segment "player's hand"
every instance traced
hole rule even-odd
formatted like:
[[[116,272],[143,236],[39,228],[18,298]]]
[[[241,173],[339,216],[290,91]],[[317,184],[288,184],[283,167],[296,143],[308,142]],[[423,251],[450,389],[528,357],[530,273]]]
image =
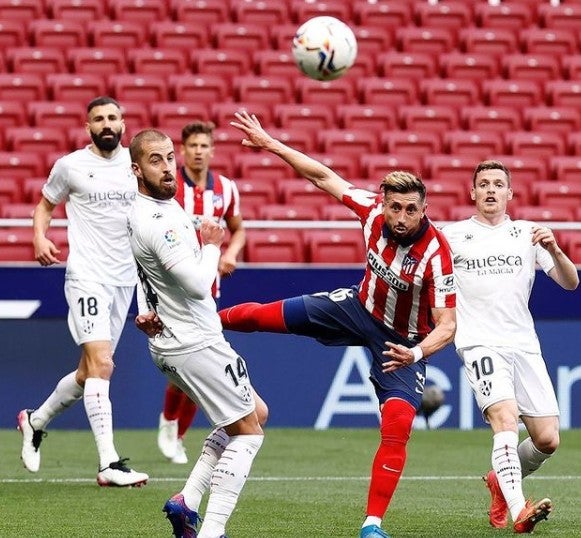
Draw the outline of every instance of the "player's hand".
[[[396,344],[391,342],[384,342],[388,349],[382,352],[382,354],[390,359],[382,364],[382,372],[387,373],[391,372],[414,363],[414,355],[410,348],[407,347],[400,344]]]
[[[139,315],[135,318],[135,323],[137,328],[143,332],[149,337],[151,338],[159,334],[163,331],[163,324],[156,313],[154,311],[150,311],[145,314]]]
[[[231,125],[241,130],[247,135],[242,141],[242,145],[249,147],[264,149],[268,147],[274,140],[262,127],[259,121],[254,114],[251,115],[244,111],[234,113],[236,121],[230,122]]]
[[[225,252],[221,257],[219,263],[218,270],[221,277],[230,276],[235,270],[237,265],[237,261],[235,257],[230,255]]]
[[[61,263],[60,259],[56,256],[61,252],[52,241],[45,237],[36,239],[33,242],[35,253],[35,259],[43,266],[49,266],[55,264]]]
[[[558,245],[552,230],[547,227],[543,227],[536,225],[532,227],[532,241],[533,245],[540,244],[544,248],[550,252],[553,252],[558,249]]]
[[[225,233],[224,229],[220,225],[214,221],[209,219],[203,219],[200,228],[200,234],[203,244],[213,244],[220,247],[224,239]]]

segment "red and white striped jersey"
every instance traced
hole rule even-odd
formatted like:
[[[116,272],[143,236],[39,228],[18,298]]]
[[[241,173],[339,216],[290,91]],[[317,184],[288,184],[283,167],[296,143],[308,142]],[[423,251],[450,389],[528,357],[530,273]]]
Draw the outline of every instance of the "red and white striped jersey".
[[[445,236],[425,217],[420,229],[409,241],[397,242],[390,235],[383,216],[382,198],[371,192],[359,189],[349,189],[343,196],[343,203],[358,215],[363,229],[367,260],[364,278],[359,286],[359,300],[374,317],[405,338],[415,341],[422,341],[434,327],[431,308],[454,308],[456,301],[452,255]]]
[[[212,219],[225,227],[225,218],[240,216],[240,199],[239,192],[235,183],[227,177],[208,171],[207,183],[205,189],[200,188],[188,177],[184,167],[180,167],[178,171],[176,200],[183,207],[187,214],[193,216],[194,227],[198,232],[203,216]],[[218,275],[211,292],[215,298],[220,297],[220,279]],[[201,240],[198,233],[198,240]]]

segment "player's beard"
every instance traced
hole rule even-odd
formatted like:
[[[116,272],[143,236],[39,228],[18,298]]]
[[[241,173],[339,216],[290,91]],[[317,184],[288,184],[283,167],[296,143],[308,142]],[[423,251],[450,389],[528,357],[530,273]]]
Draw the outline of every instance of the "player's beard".
[[[104,152],[111,152],[115,150],[118,146],[122,135],[121,131],[115,132],[109,129],[107,129],[98,134],[91,131],[90,135],[93,142],[98,149]],[[109,138],[102,138],[106,135],[111,137]]]
[[[177,183],[175,178],[172,174],[166,177],[172,178],[172,183],[167,183],[163,181],[152,181],[147,178],[143,178],[143,182],[148,191],[152,198],[160,200],[168,200],[174,197],[176,193],[177,189]]]

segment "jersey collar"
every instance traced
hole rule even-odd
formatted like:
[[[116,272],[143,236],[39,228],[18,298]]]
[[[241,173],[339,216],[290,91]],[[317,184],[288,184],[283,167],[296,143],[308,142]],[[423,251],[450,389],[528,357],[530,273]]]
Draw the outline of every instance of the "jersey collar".
[[[422,219],[420,227],[418,231],[411,236],[402,239],[394,237],[390,232],[385,222],[382,227],[382,236],[385,238],[394,240],[398,244],[403,247],[407,247],[411,245],[420,239],[426,232],[429,226],[429,221],[425,215]]]
[[[184,181],[188,186],[192,188],[196,188],[196,185],[192,179],[188,175],[185,166],[182,166],[180,171]],[[214,178],[212,172],[208,169],[207,180],[205,190],[214,190]]]

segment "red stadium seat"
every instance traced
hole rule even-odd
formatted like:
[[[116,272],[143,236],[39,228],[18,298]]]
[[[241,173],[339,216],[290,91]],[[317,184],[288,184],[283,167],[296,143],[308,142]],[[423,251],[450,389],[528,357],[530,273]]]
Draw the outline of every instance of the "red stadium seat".
[[[8,148],[13,151],[37,153],[41,155],[52,151],[64,151],[68,149],[66,140],[59,131],[53,127],[10,127],[5,129],[5,134]]]
[[[234,155],[234,165],[237,172],[237,176],[248,179],[261,179],[267,181],[276,182],[279,180],[296,177],[293,168],[277,157],[272,155],[254,152],[245,152]],[[238,143],[241,139],[239,136]]]
[[[573,155],[577,155],[581,154],[581,132],[574,131],[576,132],[570,132],[565,135],[566,140],[566,144],[568,152]]]
[[[429,106],[413,105],[401,107],[399,111],[402,125],[407,130],[428,130],[440,133],[449,130],[453,130],[458,128],[459,124],[458,112],[452,107],[440,105],[438,106]]]
[[[306,0],[291,0],[291,12],[295,21],[306,21],[311,18],[319,16],[331,16],[343,21],[349,21],[351,18],[351,2],[346,0],[320,1],[314,2]]]
[[[493,131],[503,133],[508,131],[521,130],[523,127],[521,115],[519,111],[511,107],[488,107],[477,105],[469,107],[463,107],[461,111],[461,122],[466,130],[479,131]]]
[[[577,264],[581,264],[581,231],[571,231],[569,232],[560,232],[558,240],[572,261]],[[581,220],[581,216],[577,212],[576,220]]]
[[[143,48],[132,49],[127,52],[127,58],[128,64],[132,72],[141,75],[145,75],[149,74],[166,76],[175,73],[185,72],[187,69],[187,58],[185,52],[179,49],[167,49],[157,48],[153,49]]]
[[[562,55],[560,59],[561,63],[561,67],[564,78],[571,81],[579,80],[581,77],[581,55],[576,54],[572,55]]]
[[[259,24],[245,23],[243,24],[226,22],[215,24],[211,27],[211,33],[214,47],[221,49],[234,49],[251,52],[255,50],[264,49],[268,47],[268,35],[265,31],[265,27]]]
[[[581,126],[581,114],[578,109],[571,107],[530,107],[523,110],[524,123],[527,130],[534,131],[549,131],[563,133],[563,134],[578,130]]]
[[[475,168],[478,163],[479,159],[468,155],[456,155],[434,154],[424,156],[424,167],[427,178],[440,180],[444,178],[450,181],[457,181],[462,182],[466,186],[471,180]]]
[[[32,45],[39,47],[56,47],[60,48],[81,47],[87,46],[87,35],[84,24],[80,21],[69,19],[60,20],[40,19],[30,21],[28,28]]]
[[[267,103],[260,103],[224,102],[222,103],[214,103],[210,108],[210,115],[215,124],[219,127],[228,128],[231,121],[235,121],[234,113],[244,111],[256,115],[260,122],[264,125],[271,125],[273,116],[271,108]],[[310,138],[313,134],[305,132]]]
[[[0,20],[0,46],[2,50],[4,50],[10,47],[16,47],[27,46],[28,42],[26,34],[26,27],[23,20],[15,19],[7,19],[5,20]]]
[[[398,1],[369,2],[366,0],[356,0],[353,6],[354,19],[357,25],[370,26],[376,26],[382,29],[395,29],[412,24],[412,4]]]
[[[148,106],[144,101],[138,100],[123,100],[121,104],[121,109],[126,127],[130,132],[137,132],[152,124]]]
[[[241,143],[242,137],[242,133],[238,130],[230,126],[224,127],[214,129],[214,144],[220,147],[221,152],[232,156],[232,158],[241,151],[242,147]],[[180,143],[181,141],[181,134],[180,136]]]
[[[361,129],[378,133],[385,130],[391,130],[397,128],[397,117],[394,110],[381,105],[344,104],[336,107],[337,120],[340,127],[346,129]]]
[[[542,99],[542,91],[538,82],[527,80],[510,80],[495,79],[491,80],[484,80],[482,84],[482,90],[486,104],[493,106],[508,106],[520,108],[539,105]]]
[[[149,23],[149,29],[153,47],[161,48],[181,50],[189,52],[193,49],[201,50],[208,46],[209,38],[208,28],[203,24],[197,24],[193,22],[177,22],[169,20],[162,20]]]
[[[396,155],[392,154],[370,154],[360,156],[361,170],[364,177],[378,181],[390,172],[401,170],[408,171],[421,177],[422,169],[421,157],[415,155],[405,154]]]
[[[522,29],[519,34],[521,47],[524,52],[534,54],[543,54],[559,56],[565,54],[573,54],[578,51],[577,40],[574,30],[566,29],[552,29],[533,27]]]
[[[317,150],[317,148],[314,141],[315,137],[314,133],[300,128],[272,128],[268,131],[273,137],[294,148],[304,153],[309,154]]]
[[[92,46],[102,48],[118,48],[124,50],[142,47],[145,43],[147,33],[146,29],[146,25],[133,21],[113,21],[102,19],[87,22],[87,29]]]
[[[527,131],[517,131],[515,132],[509,132],[505,134],[505,139],[508,151],[514,155],[522,155],[541,156],[549,157],[554,155],[565,154],[566,147],[564,137],[561,133],[546,131],[531,132]]]
[[[517,38],[514,31],[506,28],[485,28],[467,27],[459,31],[459,39],[460,49],[467,53],[474,53],[491,54],[497,56],[518,52]]]
[[[293,56],[290,51],[278,50],[258,50],[253,52],[253,62],[258,74],[262,76],[283,76],[294,77],[298,73],[296,64]]]
[[[549,80],[559,78],[560,74],[560,66],[556,57],[545,54],[512,54],[502,57],[502,68],[507,79],[521,79],[541,81]]]
[[[0,0],[0,20],[13,20],[30,22],[36,19],[40,19],[44,16],[43,7],[43,3],[36,0],[21,0],[17,1],[11,0]]]
[[[260,24],[268,27],[275,24],[282,24],[288,21],[290,17],[289,11],[285,2],[281,2],[278,0],[262,0],[258,2],[250,2],[246,0],[233,0],[231,4],[234,20],[239,23],[245,23]]]
[[[455,155],[462,154],[476,156],[482,159],[486,159],[491,155],[504,153],[504,145],[501,133],[490,131],[476,131],[454,130],[443,133],[443,145],[446,152]]]
[[[352,29],[357,41],[358,51],[358,55],[363,54],[377,55],[390,48],[393,46],[393,36],[391,30],[387,28],[383,28],[376,26],[352,26],[351,29]]]
[[[478,81],[497,77],[499,72],[497,59],[489,54],[483,53],[462,53],[455,51],[439,55],[439,63],[443,77],[454,79],[468,79]]]
[[[26,125],[27,121],[25,104],[19,101],[0,101],[0,130],[6,127]]]
[[[581,183],[574,181],[569,182],[545,181],[540,181],[532,184],[532,194],[538,205],[555,208],[559,207],[563,207],[575,209],[581,206]]]
[[[260,206],[277,203],[277,193],[275,183],[261,179],[256,179],[242,178],[235,181],[240,194],[242,211],[244,214],[248,208],[257,211]]]
[[[198,24],[205,27],[210,27],[215,24],[229,21],[229,11],[228,4],[222,0],[172,0],[171,4],[174,17],[176,21],[183,22],[190,22]]]
[[[321,220],[330,221],[357,221],[357,217],[355,213],[350,209],[346,206],[342,204],[333,204],[331,205],[325,205],[321,206],[320,210],[320,214]]]
[[[436,73],[436,61],[433,55],[420,52],[399,52],[392,50],[378,54],[377,63],[380,75],[389,79],[398,78],[410,78],[416,80],[433,77]]]
[[[7,177],[0,177],[0,209],[4,207],[8,204],[13,204],[22,202],[24,198],[24,193],[21,187],[22,179]]]
[[[314,104],[316,105],[304,104],[285,103],[281,104],[275,104],[273,109],[275,120],[278,126],[288,128],[303,128],[308,129],[314,132],[317,130],[331,128],[335,125],[335,120],[332,107],[326,104]]]
[[[269,40],[271,43],[273,48],[282,52],[289,52],[292,47],[294,37],[298,28],[296,24],[292,23],[286,23],[273,25],[269,28]]]
[[[118,74],[109,76],[109,86],[115,98],[120,101],[141,101],[145,103],[157,101],[168,101],[168,89],[166,85],[166,75],[142,74]]]
[[[581,5],[567,2],[556,5],[539,3],[538,8],[539,22],[542,27],[554,29],[567,29],[578,30],[581,26]]]
[[[547,104],[556,107],[566,107],[581,108],[581,83],[572,80],[568,81],[562,80],[545,81],[545,93],[547,97]]]
[[[70,64],[72,72],[79,74],[93,74],[108,75],[120,73],[127,71],[126,59],[124,50],[118,48],[84,47],[82,48],[72,48],[67,51],[67,58]]]
[[[218,75],[205,74],[201,75],[183,74],[170,75],[168,81],[171,97],[173,101],[186,102],[213,103],[219,101],[224,101],[230,94],[230,90],[228,84],[224,78]]]
[[[21,47],[17,48],[10,48],[5,51],[6,59],[11,71],[18,73],[38,73],[42,74],[60,72],[66,72],[67,70],[64,54],[60,48],[44,47]]]
[[[407,52],[422,52],[437,55],[451,51],[455,47],[456,41],[456,32],[450,29],[438,27],[421,27],[408,26],[395,29],[396,44],[399,50]]]
[[[394,107],[398,107],[402,105],[411,105],[418,102],[418,92],[416,82],[408,78],[388,79],[380,77],[365,77],[357,81],[357,89],[361,102],[367,105],[381,105]]]
[[[0,261],[34,261],[34,248],[32,244],[33,234],[32,228],[17,227],[13,228],[0,228]]]
[[[106,3],[101,0],[50,0],[47,4],[50,17],[57,20],[70,19],[83,22],[105,18],[106,10]]]
[[[168,3],[164,0],[108,0],[111,18],[116,20],[136,22],[142,24],[147,24],[168,18]]]
[[[32,203],[37,204],[41,197],[41,190],[43,186],[46,182],[46,177],[29,177],[19,181],[22,185],[22,202]]]
[[[64,74],[54,73],[46,76],[48,90],[51,96],[53,101],[75,101],[87,103],[97,96],[106,94],[106,87],[105,82],[101,76],[94,74]]]
[[[466,2],[452,1],[437,3],[422,3],[416,2],[414,8],[415,16],[418,26],[437,28],[444,28],[457,29],[465,27],[472,23],[472,11],[470,7]]]
[[[498,160],[507,166],[511,173],[512,181],[518,184],[518,188],[514,192],[515,196],[519,195],[531,183],[538,181],[543,181],[549,179],[549,173],[547,167],[547,163],[544,157],[533,155],[494,155],[490,159]],[[528,201],[524,205],[530,203]]]
[[[381,149],[390,154],[401,154],[422,156],[427,153],[442,153],[442,142],[439,134],[431,131],[408,131],[392,130],[386,131],[380,133],[380,141]]]
[[[451,179],[443,177],[439,177],[434,179],[424,180],[426,186],[427,196],[427,200],[430,205],[440,206],[450,208],[459,205],[464,205],[469,203],[468,191],[468,187],[471,178],[468,176],[463,180]]]
[[[511,214],[514,219],[519,219],[542,222],[543,221],[574,221],[574,212],[572,208],[563,207],[541,206],[519,206],[513,211],[511,211]]]
[[[29,103],[27,108],[31,123],[37,127],[78,127],[86,122],[86,107],[83,103],[68,101],[33,101]]]
[[[257,218],[260,220],[319,220],[319,213],[317,205],[293,204],[270,204],[259,207],[257,211]]]
[[[564,156],[560,155],[558,156],[553,156],[549,158],[549,168],[551,177],[558,181],[567,182],[576,181],[581,183],[581,156]]]
[[[347,180],[354,178],[360,177],[359,163],[356,158],[350,155],[332,153],[313,153],[309,156],[321,162],[328,167]]]
[[[419,90],[424,102],[429,105],[441,105],[458,107],[475,105],[480,102],[479,84],[475,81],[470,79],[452,79],[428,78],[420,81]]]
[[[300,230],[288,229],[282,230],[247,230],[244,260],[249,263],[303,263],[306,261],[301,234]]]
[[[499,28],[517,30],[530,26],[533,22],[533,10],[527,5],[516,2],[503,2],[499,5],[491,5],[487,3],[480,3],[475,5],[475,21],[480,27],[497,29]]]
[[[248,51],[237,49],[197,49],[191,51],[190,61],[193,68],[194,72],[202,74],[213,74],[230,77],[251,71],[251,63]]]
[[[7,203],[0,206],[0,218],[7,219],[17,219],[32,218],[33,214],[36,204],[32,203]]]
[[[358,156],[367,153],[377,153],[379,150],[378,138],[375,133],[365,130],[356,130],[330,129],[317,132],[317,140],[321,153],[328,153]]]
[[[43,75],[36,73],[24,73],[20,74],[14,73],[0,73],[0,101],[16,101],[25,103],[37,100],[45,100],[47,97],[46,88]]]
[[[305,232],[305,241],[308,253],[308,261],[312,263],[322,264],[355,263],[363,265],[365,262],[365,247],[363,237],[361,230],[349,229],[344,230],[313,230]]]
[[[298,101],[304,104],[326,104],[331,105],[348,104],[356,101],[354,87],[352,81],[348,78],[343,78],[331,81],[320,81],[314,80],[304,77],[295,80],[295,89]]]
[[[237,101],[251,103],[251,102],[268,103],[273,105],[277,103],[292,101],[292,93],[293,95],[292,82],[288,79],[281,76],[270,76],[266,77],[249,75],[242,75],[233,78],[233,88],[235,97]]]
[[[24,179],[30,177],[36,177],[46,174],[45,165],[43,157],[37,153],[8,151],[0,151],[0,177],[7,177]]]

